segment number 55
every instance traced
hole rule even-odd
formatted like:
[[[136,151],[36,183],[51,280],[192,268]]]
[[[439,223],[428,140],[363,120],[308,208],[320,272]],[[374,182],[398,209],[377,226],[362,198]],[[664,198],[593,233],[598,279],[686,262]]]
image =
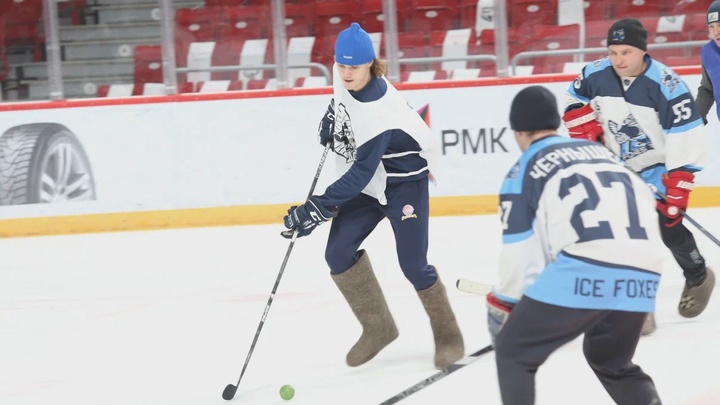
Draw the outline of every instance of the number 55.
[[[686,105],[691,101],[688,99],[686,99],[672,106],[673,113],[674,113],[676,118],[673,122],[675,124],[683,120],[690,118],[691,114],[691,109]]]

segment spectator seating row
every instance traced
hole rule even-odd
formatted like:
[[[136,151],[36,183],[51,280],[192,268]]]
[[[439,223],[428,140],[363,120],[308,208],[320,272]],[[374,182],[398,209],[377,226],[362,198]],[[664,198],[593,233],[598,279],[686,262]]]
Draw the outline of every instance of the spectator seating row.
[[[217,7],[211,6],[194,9],[177,9],[176,14],[176,34],[179,40],[189,43],[193,42],[216,41],[221,42],[241,39],[268,38],[272,36],[271,12],[269,3],[262,5]],[[381,0],[332,0],[299,4],[288,3],[285,7],[286,37],[314,36],[319,37],[336,35],[354,21],[359,22],[367,32],[383,32],[383,8]],[[405,32],[429,32],[435,30],[447,30],[466,27],[475,27],[477,0],[448,1],[434,0],[407,0],[412,7],[398,10],[399,30]]]
[[[457,57],[494,54],[494,30],[485,30],[478,36],[471,28],[445,31],[434,31],[426,35],[419,33],[401,33],[398,39],[401,58],[430,57],[434,56]],[[178,65],[195,68],[226,66],[252,66],[274,63],[273,39],[261,38],[219,43],[211,41],[191,43],[187,50],[178,50]],[[510,57],[522,51],[539,51],[580,48],[579,25],[562,26],[537,26],[530,30],[509,29]],[[495,76],[494,62],[454,61],[419,64],[401,64],[401,74],[405,77],[420,77],[427,72],[437,72],[433,77],[437,80],[444,78],[464,78]],[[287,47],[289,65],[319,63],[331,68],[334,36],[324,38],[300,37],[289,38]],[[656,42],[684,41],[693,39],[692,30],[688,29],[689,19],[684,16],[668,18],[647,18],[645,24],[653,31],[649,39],[651,43]],[[137,46],[135,52],[135,83],[151,83],[162,82],[161,46]],[[270,70],[251,69],[238,71],[216,72],[194,72],[179,76],[182,80],[194,83],[221,80],[240,81],[244,83],[241,87],[247,87],[249,81],[271,79],[274,73]],[[569,55],[543,55],[520,61],[520,65],[534,65],[533,73],[560,73],[566,71],[566,63],[573,62],[574,58]],[[585,46],[591,48],[604,47],[610,21],[588,22],[585,27]],[[650,51],[652,55],[662,60],[669,57],[687,61],[698,60],[699,49],[675,49]],[[292,80],[322,74],[315,69],[307,67],[291,69],[290,74]],[[371,33],[378,55],[383,56],[384,36],[380,33]],[[583,60],[592,60],[605,55],[604,51],[599,53],[586,55]]]
[[[403,32],[398,35],[400,58],[413,58],[446,56],[461,57],[469,55],[495,55],[494,30],[484,30],[479,33],[470,28],[450,30],[439,30],[426,32]],[[581,48],[579,24],[565,26],[541,25],[508,30],[510,58],[522,51],[543,51]],[[212,49],[204,51],[208,66],[274,64],[273,38],[240,39],[218,42],[210,40],[194,42],[212,43]],[[708,39],[704,13],[700,14],[662,17],[642,17],[642,21],[649,31],[648,43],[660,43]],[[291,37],[288,43],[289,64],[319,63],[328,67],[332,65],[335,35]],[[455,68],[484,68],[483,76],[494,75],[492,62],[445,62],[430,64],[401,64],[402,71],[433,70],[449,71]],[[584,48],[605,48],[607,33],[612,21],[586,21],[584,33]],[[671,56],[687,57],[699,54],[699,49],[676,49],[652,50],[651,55],[660,59]],[[536,66],[555,65],[559,63],[572,60],[571,56],[548,56],[534,58],[527,62]],[[190,44],[177,43],[177,62],[179,66],[187,66],[190,53]],[[377,53],[384,58],[384,34],[371,32]],[[234,73],[213,73],[213,79],[229,79]],[[586,56],[585,60],[591,60],[603,55],[605,51]]]
[[[35,45],[39,43],[44,43],[44,36],[42,28],[43,4],[43,0],[0,0],[0,20],[4,20],[5,24],[4,29],[5,45]],[[59,12],[66,11],[70,13],[72,24],[78,24],[82,21],[81,17],[86,4],[86,0],[65,0],[57,3]]]
[[[383,8],[381,0],[297,0],[286,2],[285,12],[288,36],[302,36],[309,35],[320,36],[334,34],[345,26],[348,20],[360,22],[368,31],[377,32],[383,31]],[[399,31],[414,32],[463,28],[475,28],[479,30],[484,23],[492,24],[493,0],[395,0]],[[586,21],[603,20],[613,20],[628,17],[636,18],[705,13],[710,1],[692,0],[624,0],[618,1],[596,0],[584,0],[584,17]],[[189,19],[197,21],[213,20],[222,24],[232,25],[249,14],[257,18],[270,20],[270,3],[263,0],[205,0],[206,7],[192,12],[185,11],[178,14],[178,21]],[[554,25],[559,23],[559,0],[515,0],[506,2],[508,21],[512,29],[537,25]],[[258,29],[262,35],[250,35],[254,38],[271,36],[262,30],[273,26],[267,23],[257,26],[249,21],[241,30],[248,33]],[[224,32],[231,35],[228,31],[234,31],[231,27]]]

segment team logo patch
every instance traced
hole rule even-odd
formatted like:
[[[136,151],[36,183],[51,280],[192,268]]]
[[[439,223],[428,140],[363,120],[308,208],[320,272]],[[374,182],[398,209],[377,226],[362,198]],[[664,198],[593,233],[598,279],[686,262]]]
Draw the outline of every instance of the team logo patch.
[[[613,31],[612,36],[612,42],[618,42],[622,43],[625,39],[625,33],[624,28],[620,28],[622,29],[615,30]]]
[[[679,77],[675,72],[668,69],[664,68],[662,73],[661,84],[669,88],[670,92],[674,91],[677,86],[681,83],[681,79]]]
[[[493,20],[494,12],[492,7],[482,7],[481,9],[480,18],[484,21],[489,22],[493,22]]]
[[[720,13],[716,12],[712,12],[707,14],[707,23],[709,24],[714,22],[718,22],[720,19]]]
[[[619,157],[624,161],[626,161],[654,149],[654,148],[649,138],[639,126],[636,118],[631,113],[620,123],[610,120],[608,122],[608,127],[620,147],[620,152]]]
[[[511,168],[506,177],[508,179],[516,179],[520,169],[520,165],[518,161],[512,168]]]
[[[333,133],[334,139],[334,151],[339,155],[344,157],[347,163],[355,162],[356,158],[357,147],[351,123],[351,120],[346,107],[343,103],[339,103],[336,112],[334,129]]]
[[[405,219],[416,218],[417,218],[417,216],[414,212],[414,208],[413,206],[408,204],[408,205],[403,206],[402,211],[403,215],[401,219],[403,222]]]

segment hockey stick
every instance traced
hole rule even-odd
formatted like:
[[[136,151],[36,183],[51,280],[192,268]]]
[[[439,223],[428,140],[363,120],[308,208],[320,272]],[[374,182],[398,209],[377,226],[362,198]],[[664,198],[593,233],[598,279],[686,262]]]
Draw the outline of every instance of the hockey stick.
[[[394,404],[416,392],[421,390],[460,369],[472,363],[477,360],[483,355],[492,351],[494,346],[489,345],[469,355],[445,368],[394,396],[384,401],[379,405],[389,405]]]
[[[264,310],[253,340],[236,385],[228,384],[225,388],[222,394],[223,399],[230,400],[235,396],[236,392],[246,370],[264,324],[285,269],[286,265],[298,235],[299,229],[292,230],[292,237],[272,290]],[[312,195],[317,183],[326,159],[331,144],[329,142],[325,148],[306,200],[308,200]]]
[[[492,285],[487,284],[474,281],[467,279],[461,278],[456,281],[456,286],[458,290],[463,292],[480,295],[486,295],[492,292]]]
[[[720,246],[720,241],[695,220],[690,216],[689,216],[685,210],[680,210],[680,214],[693,225],[702,233],[718,246]],[[650,187],[653,192],[664,201],[667,201],[667,197],[662,193],[653,185],[649,184]]]

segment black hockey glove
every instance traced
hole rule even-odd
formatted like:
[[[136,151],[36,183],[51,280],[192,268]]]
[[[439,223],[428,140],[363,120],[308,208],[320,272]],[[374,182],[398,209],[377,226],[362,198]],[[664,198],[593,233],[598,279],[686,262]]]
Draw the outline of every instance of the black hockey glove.
[[[288,215],[284,216],[284,223],[285,227],[292,231],[298,230],[298,237],[307,236],[319,225],[331,219],[335,214],[323,207],[319,202],[316,196],[312,196],[305,204],[298,206],[293,206],[288,209]],[[286,231],[281,233],[282,236],[288,239],[292,238],[293,232]]]
[[[335,120],[334,99],[332,99],[328,107],[327,111],[323,117],[319,125],[318,132],[318,140],[321,145],[325,146],[330,143],[332,149],[333,140],[333,136]]]

